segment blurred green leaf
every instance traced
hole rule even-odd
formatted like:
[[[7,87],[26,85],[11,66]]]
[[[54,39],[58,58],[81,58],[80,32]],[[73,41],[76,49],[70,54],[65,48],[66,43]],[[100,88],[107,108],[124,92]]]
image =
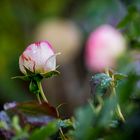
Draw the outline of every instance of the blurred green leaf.
[[[38,129],[37,129],[33,132],[32,133],[29,138],[29,140],[45,140],[50,136],[54,134],[58,131],[58,127],[57,123],[58,125],[57,121],[55,121],[48,123],[47,126],[44,126]]]
[[[117,27],[120,28],[126,29],[125,30],[124,34],[125,34],[127,38],[127,39],[130,44],[129,46],[132,48],[139,48],[140,40],[139,41],[140,31],[140,10],[136,4],[135,3],[133,4],[128,6],[127,11],[128,9],[128,12],[126,16],[119,22],[121,23],[118,23]]]
[[[122,28],[126,26],[128,23],[133,22],[133,21],[135,17],[138,12],[136,8],[136,7],[131,5],[131,6],[128,7],[128,14],[119,22],[117,26],[118,28]]]
[[[20,133],[22,130],[19,123],[19,119],[18,116],[13,116],[12,121],[12,125],[13,129],[17,132],[15,133]]]
[[[114,75],[114,79],[117,80],[124,80],[122,79],[127,78],[127,75],[120,73],[115,73]]]
[[[125,81],[121,82],[117,88],[117,92],[119,93],[118,96],[119,96],[119,100],[122,104],[122,105],[127,102],[128,102],[134,91],[136,82],[137,80],[137,76],[133,74],[129,74],[129,76]]]
[[[96,116],[93,111],[91,107],[88,105],[84,106],[86,107],[80,108],[77,110],[75,115],[76,115],[75,130],[74,135],[74,139],[77,140],[86,140],[86,139],[88,135],[88,133],[90,133],[91,128],[92,130],[92,125],[96,120]]]
[[[99,121],[98,119],[98,125],[104,127],[108,127],[112,120],[112,116],[114,111],[116,107],[117,102],[116,97],[113,96],[109,98],[104,101],[104,105],[100,112],[99,116],[98,117]]]

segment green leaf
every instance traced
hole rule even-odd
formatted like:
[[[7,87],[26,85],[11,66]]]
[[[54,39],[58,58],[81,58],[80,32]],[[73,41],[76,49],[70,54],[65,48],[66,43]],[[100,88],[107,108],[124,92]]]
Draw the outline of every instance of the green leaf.
[[[130,15],[126,15],[128,16],[125,16],[123,20],[118,23],[117,28],[122,28],[126,26],[131,20],[132,17]]]
[[[133,22],[136,17],[136,14],[139,13],[136,7],[131,5],[131,6],[128,7],[128,14],[119,22],[117,26],[118,28],[122,28],[129,24],[131,22]]]
[[[55,70],[56,71],[51,71],[46,73],[40,74],[45,78],[50,78],[50,77],[59,75],[61,73],[59,71]]]
[[[109,125],[112,119],[113,114],[112,113],[115,109],[117,102],[117,101],[116,97],[113,96],[109,98],[104,101],[104,106],[102,108],[98,117],[98,125],[100,126],[109,127],[106,125]]]
[[[17,76],[10,78],[13,79],[21,79],[27,81],[31,80],[31,77],[28,75],[24,75],[26,76]]]
[[[74,138],[72,139],[77,140],[88,140],[89,132],[90,132],[92,128],[92,123],[93,125],[96,121],[96,115],[93,111],[91,107],[89,105],[85,105],[87,106],[82,107],[77,110],[76,109],[75,117],[76,115],[75,127],[75,131],[73,132]]]
[[[45,140],[50,136],[54,134],[58,131],[59,127],[58,129],[57,121],[55,121],[48,123],[47,126],[42,126],[44,127],[35,130],[31,135],[29,139],[30,140]]]
[[[19,117],[17,116],[13,116],[12,121],[12,125],[16,132],[17,133],[23,132],[22,131],[22,130],[19,123]]]
[[[127,75],[120,73],[115,73],[114,75],[114,79],[117,80],[124,80],[122,79],[127,78]]]

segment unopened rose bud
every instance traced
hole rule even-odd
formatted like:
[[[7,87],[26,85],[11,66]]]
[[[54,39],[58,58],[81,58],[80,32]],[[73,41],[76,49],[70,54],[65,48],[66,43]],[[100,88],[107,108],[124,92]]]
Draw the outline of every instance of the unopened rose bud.
[[[55,55],[53,50],[50,44],[46,41],[39,41],[41,42],[37,42],[32,44],[28,46],[22,54],[19,59],[19,66],[22,73],[26,74],[28,72],[25,70],[29,69],[28,70],[34,73],[45,73],[49,71],[52,71],[56,69],[56,55]]]
[[[89,70],[94,71],[101,71],[105,69],[107,67],[114,67],[115,65],[116,59],[123,53],[126,48],[126,43],[124,38],[121,33],[111,26],[109,25],[104,25],[99,27],[93,32],[92,32],[87,42],[87,44],[85,52],[85,58],[86,64]]]

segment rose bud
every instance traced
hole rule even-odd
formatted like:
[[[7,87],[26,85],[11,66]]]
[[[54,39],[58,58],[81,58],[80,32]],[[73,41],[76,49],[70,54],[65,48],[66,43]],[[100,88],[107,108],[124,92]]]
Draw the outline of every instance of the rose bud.
[[[19,66],[22,73],[26,74],[28,72],[25,70],[29,69],[28,70],[34,73],[46,73],[50,71],[52,71],[56,69],[56,54],[54,54],[54,52],[50,44],[46,41],[39,41],[41,42],[37,42],[32,44],[28,46],[22,54],[19,59]]]
[[[117,59],[124,51],[126,48],[126,43],[124,38],[120,32],[111,26],[109,25],[103,25],[99,27],[96,30],[91,33],[87,42],[87,44],[85,50],[85,59],[86,65],[88,69],[95,72],[100,71],[106,70],[104,69],[107,67],[114,67]]]

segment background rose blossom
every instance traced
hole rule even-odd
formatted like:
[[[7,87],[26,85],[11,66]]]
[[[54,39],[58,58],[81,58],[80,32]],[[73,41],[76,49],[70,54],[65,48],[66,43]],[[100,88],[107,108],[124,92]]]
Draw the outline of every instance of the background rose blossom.
[[[38,25],[35,34],[35,40],[46,40],[46,39],[50,42],[57,52],[61,52],[61,54],[57,59],[59,64],[61,65],[66,64],[74,60],[77,56],[82,48],[82,40],[83,38],[82,33],[80,29],[73,21],[64,19],[53,19],[49,20],[45,20]]]
[[[91,33],[87,42],[86,50],[85,55],[85,59],[87,67],[92,71],[100,71],[105,69],[105,67],[114,67],[116,59],[117,58],[123,53],[126,47],[126,43],[124,38],[121,33],[111,26],[109,25],[103,25],[99,27],[96,30]]]

